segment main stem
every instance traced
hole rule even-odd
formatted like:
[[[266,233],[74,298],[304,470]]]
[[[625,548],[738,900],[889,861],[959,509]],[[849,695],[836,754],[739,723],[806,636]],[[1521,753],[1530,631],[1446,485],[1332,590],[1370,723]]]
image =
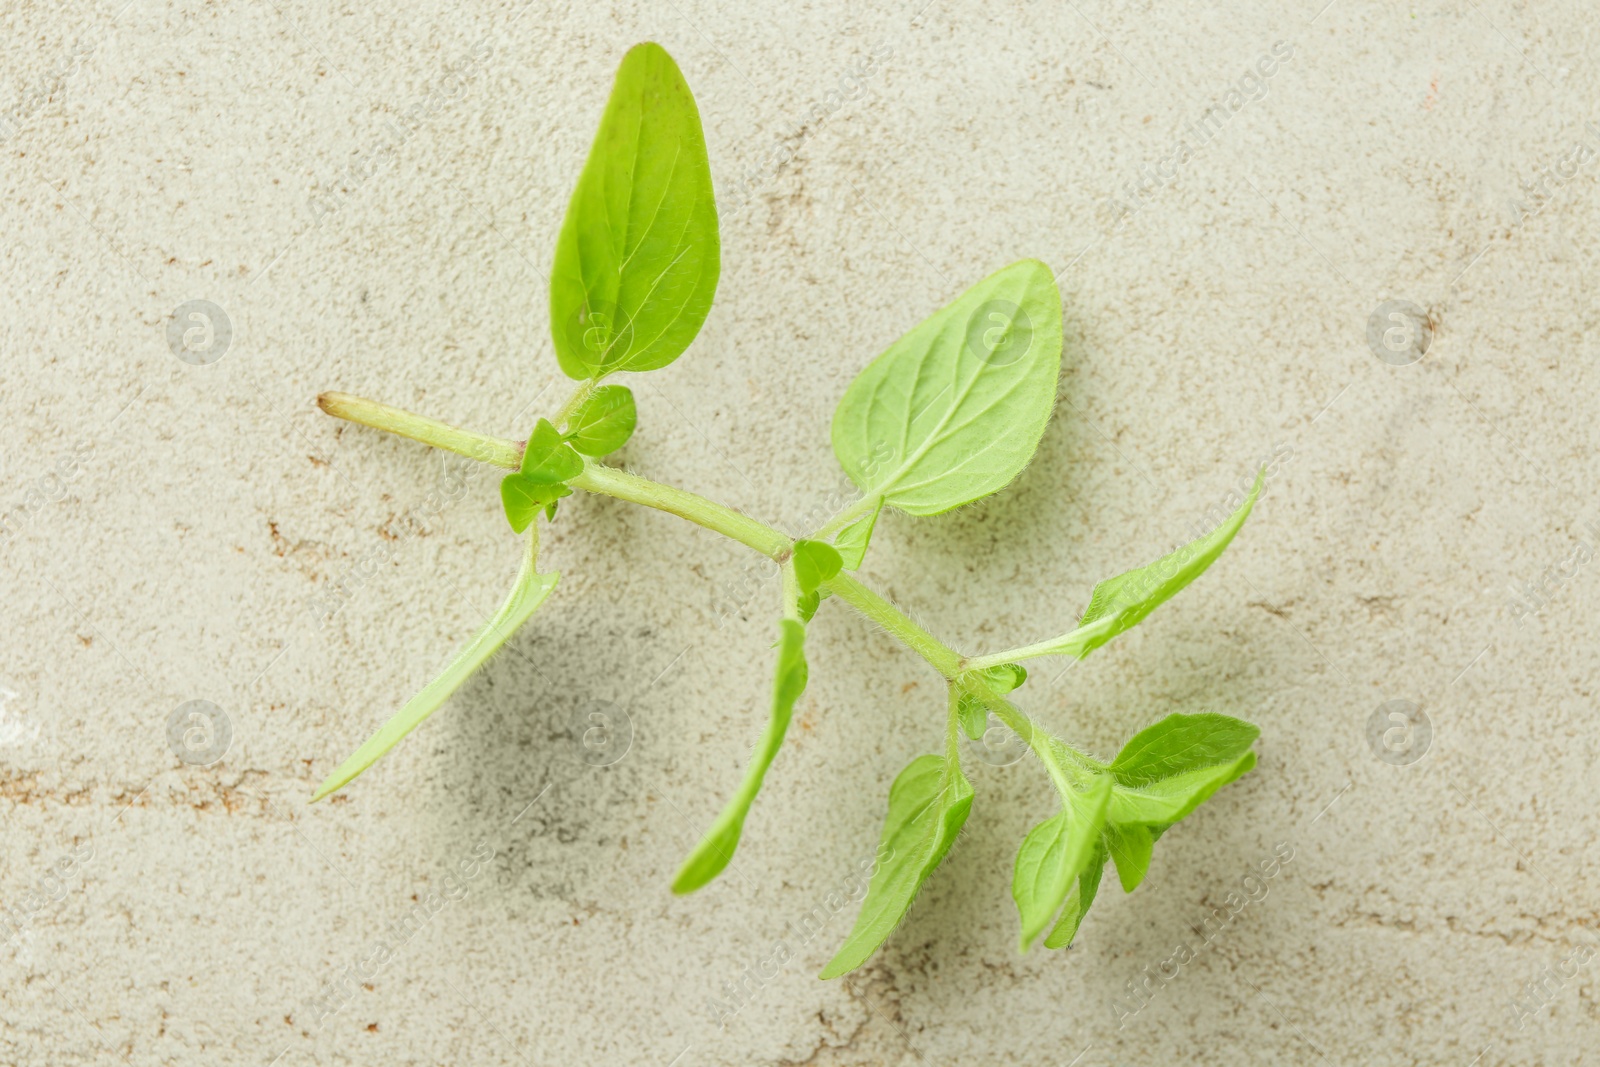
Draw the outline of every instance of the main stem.
[[[668,512],[729,537],[781,563],[792,553],[793,540],[776,529],[697,494],[588,461],[583,472],[568,483],[577,488]],[[464,431],[432,419],[347,393],[329,392],[318,396],[318,407],[332,416],[386,431],[513,471],[520,467],[523,443]],[[842,573],[825,583],[825,588],[913,649],[947,680],[955,681],[959,675],[970,689],[988,691],[986,684],[964,672],[971,666],[958,653],[912,621],[886,599],[855,578]],[[986,702],[1013,730],[1030,739],[1039,734],[1021,711],[991,692]]]

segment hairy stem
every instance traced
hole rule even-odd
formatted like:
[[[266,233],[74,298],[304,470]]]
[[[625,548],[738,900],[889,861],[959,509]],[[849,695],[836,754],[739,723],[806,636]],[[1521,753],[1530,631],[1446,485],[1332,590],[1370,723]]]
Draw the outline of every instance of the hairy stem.
[[[884,628],[925,659],[946,679],[954,679],[959,672],[961,657],[953,650],[913,622],[888,601],[857,580],[845,574],[841,573],[825,583],[825,587],[869,619]]]
[[[878,506],[879,498],[874,496],[866,496],[847,506],[811,535],[812,539],[822,541],[831,541],[834,535],[845,526],[869,513]]]
[[[566,430],[566,425],[574,410],[592,394],[597,385],[595,380],[582,382],[551,421],[553,425],[562,430]]]

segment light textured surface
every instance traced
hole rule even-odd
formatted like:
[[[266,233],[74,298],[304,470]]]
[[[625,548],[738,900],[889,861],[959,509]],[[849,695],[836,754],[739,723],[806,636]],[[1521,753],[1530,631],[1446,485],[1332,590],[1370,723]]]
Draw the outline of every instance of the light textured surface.
[[[18,933],[0,953],[0,1062],[23,1064],[1259,1064],[1577,1064],[1596,1048],[1596,580],[1595,161],[1596,19],[1578,2],[1120,4],[661,2],[619,5],[116,3],[11,4],[4,15],[0,183],[5,626],[0,671],[0,899]],[[1036,460],[1004,494],[941,519],[884,516],[865,573],[935,632],[967,651],[991,651],[1069,628],[1095,581],[1153,558],[1220,513],[1263,456],[1279,456],[1254,517],[1216,568],[1144,624],[1058,679],[1049,660],[1019,698],[1062,735],[1104,753],[1161,713],[1215,709],[1259,722],[1261,765],[1160,842],[1149,882],[1129,897],[1108,887],[1071,952],[1018,954],[1007,878],[1017,842],[1052,804],[1036,766],[970,766],[977,799],[965,834],[887,949],[849,984],[813,978],[848,930],[857,865],[872,852],[892,776],[937,741],[943,697],[922,663],[834,603],[811,630],[812,681],[728,874],[685,900],[667,893],[672,871],[726,796],[761,728],[777,589],[745,551],[670,517],[599,498],[569,500],[546,550],[562,584],[537,619],[439,714],[333,803],[305,806],[313,785],[426,679],[496,604],[517,563],[491,476],[315,411],[318,391],[343,388],[489,433],[516,436],[564,395],[548,338],[545,277],[562,214],[622,52],[647,37],[673,52],[700,101],[723,217],[723,283],[701,338],[672,368],[635,381],[642,422],[623,462],[802,532],[840,503],[827,419],[850,377],[894,337],[997,265],[1032,255],[1059,269],[1068,327],[1060,405]],[[1295,858],[1136,1014],[1127,985],[1151,974],[1281,841]],[[1390,298],[1425,308],[1434,332],[1424,359],[1395,367],[1368,348],[1367,317]],[[168,748],[167,717],[191,699],[221,707],[234,736],[219,763],[191,767]],[[1367,721],[1391,699],[1421,704],[1434,731],[1425,756],[1403,767],[1375,758]],[[225,308],[233,338],[209,366],[174,359],[167,326],[192,299]],[[609,767],[577,761],[570,722],[599,700],[626,712],[632,745]],[[1279,40],[1294,52],[1235,114],[1226,95]],[[1161,161],[1213,103],[1229,118],[1179,169]],[[1131,216],[1114,207],[1147,164],[1163,168]],[[390,932],[433,893],[459,896],[401,935]],[[719,1028],[712,1000],[743,979],[742,1009]],[[1520,619],[1514,591],[1532,581],[1546,605]]]

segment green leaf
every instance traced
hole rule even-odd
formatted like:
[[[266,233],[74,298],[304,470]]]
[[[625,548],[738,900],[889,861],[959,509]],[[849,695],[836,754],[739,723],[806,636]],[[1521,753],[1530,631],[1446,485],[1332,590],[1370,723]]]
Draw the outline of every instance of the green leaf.
[[[502,646],[545,600],[557,584],[558,573],[535,574],[531,552],[524,560],[521,570],[509,594],[493,617],[452,659],[442,672],[409,701],[330,775],[319,786],[312,798],[313,803],[341,788],[369,767],[443,704],[492,654]]]
[[[822,591],[817,590],[808,594],[798,595],[796,603],[797,612],[802,623],[809,623],[819,608],[823,595]]]
[[[825,582],[836,576],[841,568],[841,557],[834,547],[823,542],[802,539],[794,542],[792,560],[796,580],[802,595],[810,594]]]
[[[1259,729],[1250,723],[1215,713],[1188,714],[1174,713],[1141,731],[1126,743],[1110,766],[1120,785],[1139,786],[1188,771],[1236,760],[1247,751],[1259,736]]]
[[[1117,869],[1119,880],[1125,892],[1131,893],[1142,881],[1147,873],[1150,865],[1154,840],[1147,826],[1137,823],[1129,825],[1111,824],[1105,834],[1105,845]],[[1113,804],[1116,798],[1113,790]]]
[[[859,568],[869,545],[876,521],[884,506],[881,497],[870,512],[851,522],[839,530],[834,539],[834,546],[840,554],[842,565],[845,569],[854,570]]]
[[[1054,407],[1062,344],[1061,299],[1049,268],[1035,260],[1022,260],[995,272],[905,334],[861,372],[842,397],[832,423],[832,444],[842,467],[864,494],[915,515],[935,515],[996,492],[1017,476],[1033,455]]]
[[[967,737],[975,741],[980,740],[987,731],[987,707],[975,697],[967,693],[960,693],[958,699],[957,712],[961,728]]]
[[[739,788],[694,850],[682,865],[672,884],[672,892],[685,895],[707,884],[725,869],[737,847],[749,809],[762,784],[766,773],[781,747],[796,703],[806,686],[808,672],[804,654],[805,627],[791,618],[780,620],[780,642],[772,695],[770,718],[760,746],[752,755]]]
[[[844,945],[818,976],[825,980],[857,969],[886,940],[908,910],[918,890],[948,852],[969,813],[974,795],[970,785],[953,760],[930,754],[915,758],[897,777],[890,790],[888,811],[881,840],[878,865],[852,930]]]
[[[1103,841],[1097,843],[1094,853],[1085,865],[1065,903],[1058,922],[1046,937],[1043,945],[1048,949],[1058,949],[1070,945],[1096,896],[1108,855]]]
[[[626,54],[559,235],[550,282],[550,322],[561,370],[574,379],[597,379],[616,370],[643,371],[670,365],[693,341],[710,309],[720,270],[718,224],[704,136],[695,102],[677,65],[661,46],[647,41]]]
[[[1183,819],[1221,787],[1237,779],[1254,767],[1256,759],[1255,752],[1248,751],[1231,762],[1188,771],[1132,788],[1119,784],[1112,791],[1108,817],[1112,823],[1122,825],[1139,824],[1164,827]]]
[[[595,389],[587,395],[568,418],[566,438],[577,451],[589,456],[602,457],[622,447],[634,432],[637,420],[635,400],[630,389],[620,385],[605,385]]]
[[[980,699],[968,692],[961,692],[958,701],[957,712],[962,730],[971,740],[981,740],[987,729],[988,709]],[[998,695],[1004,695],[1019,687],[1026,679],[1028,672],[1018,664],[1008,663],[974,671],[973,674],[983,681]]]
[[[997,694],[1003,695],[1011,692],[1025,683],[1028,675],[1026,669],[1015,663],[1006,663],[982,669],[977,672]]]
[[[571,495],[571,489],[563,483],[545,483],[537,481],[522,473],[515,472],[502,478],[500,487],[504,511],[512,528],[519,534],[523,532],[541,509],[545,509],[548,518],[553,520],[555,503],[558,499]]]
[[[1070,888],[1075,884],[1098,846],[1113,782],[1111,776],[1097,773],[1082,792],[1075,792],[1065,799],[1063,811],[1034,827],[1025,838],[1015,860],[1012,892],[1021,920],[1021,949],[1025,952],[1063,906]]]
[[[546,419],[541,417],[537,422],[524,450],[519,472],[528,479],[538,483],[557,483],[567,481],[581,474],[584,468],[584,460],[564,439],[558,430]]]
[[[1080,659],[1138,623],[1200,575],[1222,554],[1251,512],[1261,490],[1266,470],[1262,468],[1247,499],[1230,517],[1210,533],[1144,567],[1098,583],[1077,628],[1061,637],[1005,654],[1022,658],[1056,654],[1073,656]]]

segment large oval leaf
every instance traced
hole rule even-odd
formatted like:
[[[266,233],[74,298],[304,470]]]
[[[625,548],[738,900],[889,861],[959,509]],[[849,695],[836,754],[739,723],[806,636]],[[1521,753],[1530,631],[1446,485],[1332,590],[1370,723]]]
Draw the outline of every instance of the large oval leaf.
[[[934,515],[993,493],[1011,481],[1031,459],[1053,409],[1062,345],[1061,300],[1049,268],[1036,260],[1023,260],[995,272],[904,335],[861,372],[842,397],[832,423],[832,442],[838,460],[863,493],[914,515]]]
[[[550,284],[551,329],[560,366],[568,376],[581,380],[598,378],[617,370],[643,371],[666,366],[679,356],[696,336],[711,306],[720,270],[718,226],[704,136],[695,102],[676,64],[661,46],[648,42],[632,48],[625,57],[559,235]]]

